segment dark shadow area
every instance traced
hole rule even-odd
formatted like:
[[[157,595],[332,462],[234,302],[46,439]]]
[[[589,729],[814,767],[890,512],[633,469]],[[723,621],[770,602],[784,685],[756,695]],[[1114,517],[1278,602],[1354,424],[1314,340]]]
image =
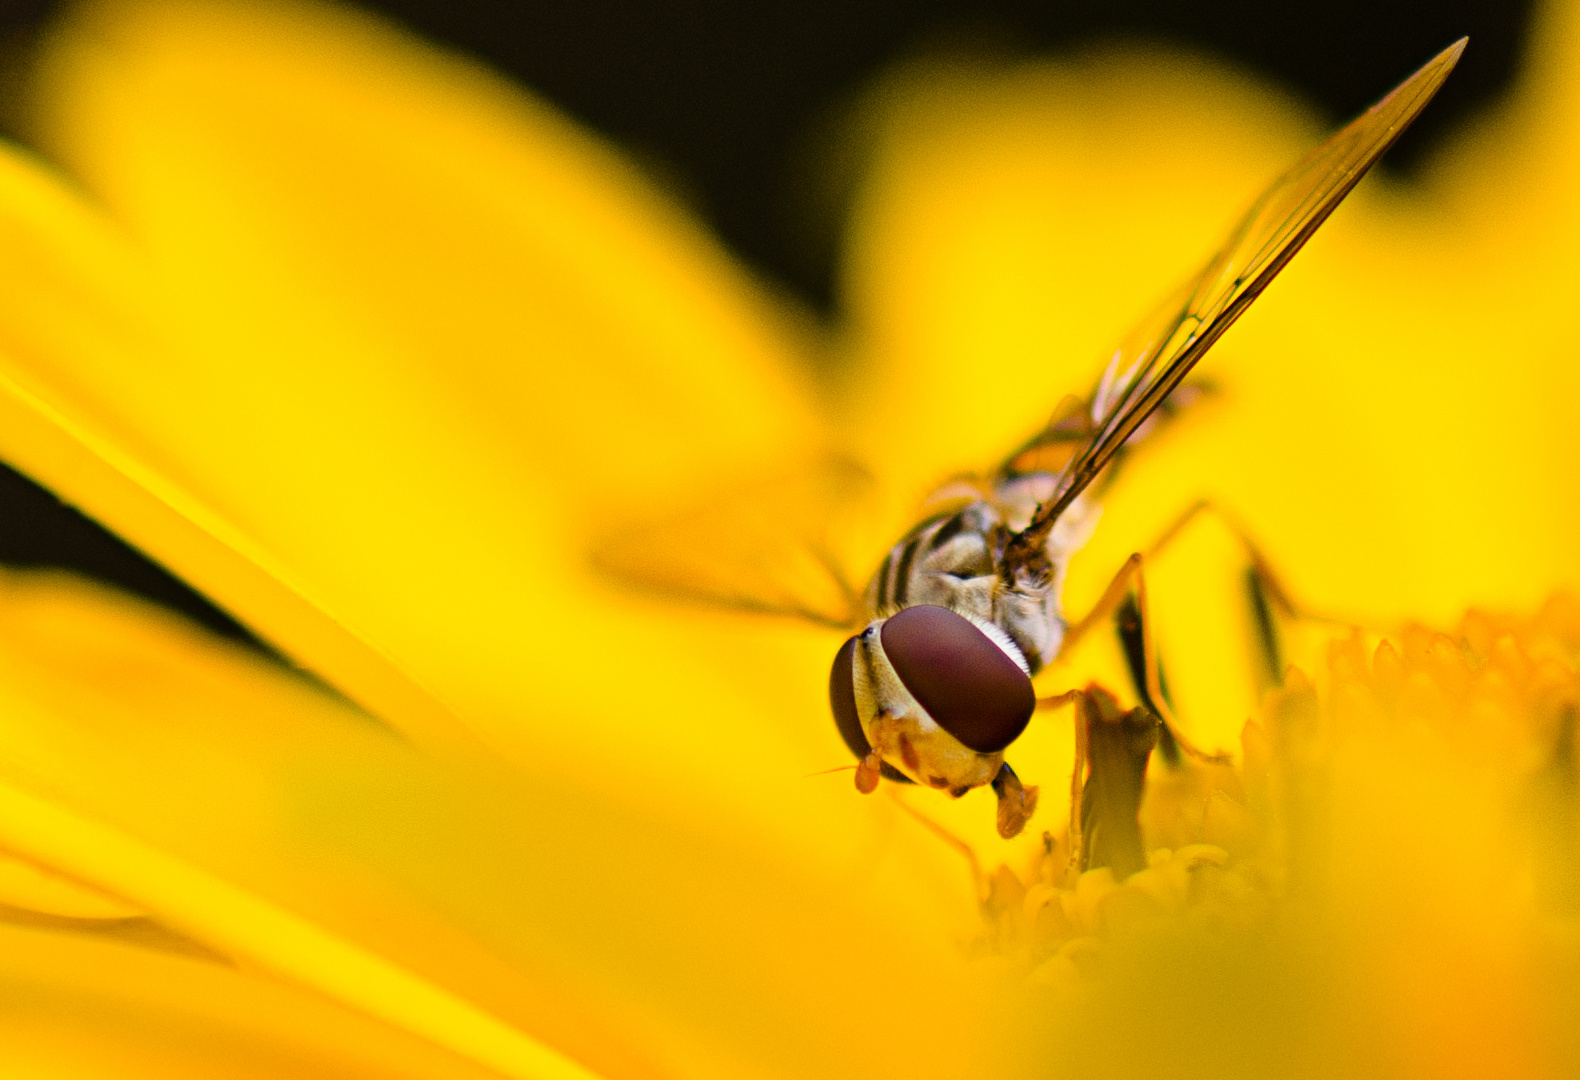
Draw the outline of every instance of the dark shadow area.
[[[211,601],[134,547],[15,470],[0,464],[0,563],[17,568],[63,568],[107,582],[183,614],[213,632],[279,661],[278,654]]]
[[[1469,34],[1473,45],[1435,103],[1389,155],[1388,167],[1403,170],[1471,111],[1509,86],[1522,57],[1530,0],[1334,0],[1319,4],[1227,0],[1187,4],[1159,0],[531,0],[382,0],[376,6],[430,37],[478,55],[661,167],[738,254],[825,313],[833,311],[838,232],[810,249],[793,212],[798,160],[810,124],[855,94],[874,71],[924,45],[958,39],[990,40],[1018,53],[1064,49],[1098,38],[1139,36],[1212,52],[1295,89],[1337,121],[1357,112],[1454,39]]]

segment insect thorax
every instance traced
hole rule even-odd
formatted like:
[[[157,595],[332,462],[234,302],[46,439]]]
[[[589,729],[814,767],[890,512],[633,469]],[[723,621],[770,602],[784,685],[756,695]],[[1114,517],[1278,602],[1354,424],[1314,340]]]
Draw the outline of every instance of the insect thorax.
[[[1073,504],[1050,535],[1047,546],[1049,571],[1043,576],[1007,581],[1000,576],[999,559],[1014,530],[1029,520],[1044,484],[1027,477],[1001,484],[991,499],[977,498],[954,506],[917,524],[892,548],[867,586],[864,599],[868,619],[889,616],[906,607],[925,604],[945,607],[973,619],[997,625],[1019,649],[1033,674],[1056,655],[1066,629],[1059,601],[1067,560],[1088,538],[1100,509],[1084,499]]]

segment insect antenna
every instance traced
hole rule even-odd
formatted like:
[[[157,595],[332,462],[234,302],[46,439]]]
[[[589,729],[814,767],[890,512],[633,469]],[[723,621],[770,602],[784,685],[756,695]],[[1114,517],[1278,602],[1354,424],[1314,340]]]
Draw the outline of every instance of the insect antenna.
[[[851,771],[858,768],[858,764],[849,764],[811,772],[803,775],[802,778],[805,779],[832,774],[845,771]]]

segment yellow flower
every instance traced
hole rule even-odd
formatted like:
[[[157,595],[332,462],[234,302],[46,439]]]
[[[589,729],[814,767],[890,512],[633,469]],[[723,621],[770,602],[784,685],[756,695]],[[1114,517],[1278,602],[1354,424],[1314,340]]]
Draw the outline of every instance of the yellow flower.
[[[1295,668],[1245,727],[1240,767],[1193,763],[1155,772],[1141,817],[1151,865],[1120,883],[1108,867],[1075,874],[1059,848],[1036,854],[1021,872],[1001,867],[992,879],[983,947],[1012,958],[1046,1006],[1057,1055],[1080,1075],[1197,1075],[1568,1075],[1576,1063],[1573,1043],[1557,1037],[1573,1015],[1580,948],[1580,782],[1575,746],[1580,705],[1580,603],[1558,596],[1531,619],[1468,615],[1450,635],[1409,626],[1398,649],[1386,639],[1373,647],[1358,633],[1331,643],[1320,692]]]
[[[188,578],[344,699],[105,591],[59,578],[10,577],[0,608],[0,964],[13,1008],[0,1024],[5,1070],[42,1075],[753,1076],[1034,1075],[1130,1036],[1102,995],[1188,986],[1190,937],[1149,983],[1110,940],[1113,976],[1077,993],[1041,953],[1030,982],[1013,957],[973,959],[979,917],[957,856],[887,799],[860,799],[843,776],[806,777],[844,758],[821,695],[835,640],[826,632],[632,601],[586,569],[590,539],[726,481],[765,474],[834,442],[857,449],[880,480],[885,529],[940,475],[992,459],[1088,377],[1093,360],[1313,130],[1254,84],[1177,56],[1120,52],[1006,71],[930,65],[900,71],[871,99],[876,146],[847,265],[853,320],[832,346],[785,313],[629,165],[522,92],[364,17],[307,5],[131,0],[80,11],[44,52],[31,118],[52,166],[13,151],[0,164],[0,454]],[[1245,516],[1303,598],[1375,622],[1412,614],[1442,623],[1470,603],[1528,608],[1576,570],[1574,387],[1563,301],[1575,276],[1580,29],[1560,10],[1543,27],[1544,56],[1521,95],[1445,155],[1423,191],[1368,185],[1209,361],[1226,392],[1133,464],[1067,594],[1079,612],[1123,556],[1193,496],[1211,492]],[[1358,755],[1372,817],[1336,820],[1388,845],[1340,862],[1334,935],[1406,925],[1453,948],[1351,950],[1378,964],[1314,963],[1281,995],[1255,992],[1265,973],[1323,952],[1320,917],[1227,967],[1218,944],[1198,948],[1224,1009],[1150,1014],[1162,1036],[1221,1049],[1230,1072],[1294,1044],[1229,1038],[1244,1024],[1323,1040],[1402,995],[1404,1065],[1428,1073],[1443,1061],[1407,1056],[1428,1034],[1491,1016],[1514,1047],[1542,1047],[1540,981],[1573,992],[1501,847],[1513,827],[1489,814],[1527,736],[1526,697],[1476,692],[1504,710],[1392,789],[1394,756]],[[1229,587],[1235,553],[1208,527],[1156,568],[1154,602],[1172,685],[1196,738],[1233,747],[1254,703]],[[1053,790],[1071,762],[1069,723],[1057,717],[1021,741],[1016,763]],[[973,795],[937,811],[992,859],[1023,867],[1036,851],[991,841],[991,807]],[[1462,803],[1446,794],[1482,739],[1504,739],[1501,771]],[[1315,1001],[1359,971],[1364,985],[1298,1030],[1258,1012]],[[1171,840],[1153,878],[1192,882],[1218,855]],[[1417,996],[1423,957],[1440,987],[1465,971],[1482,997]],[[830,346],[848,359],[840,386],[818,385],[807,355]],[[1473,645],[1472,666],[1497,656],[1501,631]]]

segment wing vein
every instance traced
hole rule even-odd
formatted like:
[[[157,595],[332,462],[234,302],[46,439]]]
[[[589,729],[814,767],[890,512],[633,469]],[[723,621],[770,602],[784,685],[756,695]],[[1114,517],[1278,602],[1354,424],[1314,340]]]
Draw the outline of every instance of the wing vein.
[[[1305,156],[1276,180],[1251,206],[1196,277],[1130,336],[1136,348],[1122,347],[1110,363],[1099,391],[1107,410],[1095,420],[1085,443],[1070,457],[1051,496],[1005,548],[1002,569],[1010,581],[1023,568],[1046,573],[1042,550],[1055,521],[1089,486],[1204,355],[1272,281],[1433,97],[1456,63],[1466,43],[1463,38],[1443,51],[1378,103]],[[1108,372],[1120,369],[1133,356],[1120,387],[1109,386]]]

